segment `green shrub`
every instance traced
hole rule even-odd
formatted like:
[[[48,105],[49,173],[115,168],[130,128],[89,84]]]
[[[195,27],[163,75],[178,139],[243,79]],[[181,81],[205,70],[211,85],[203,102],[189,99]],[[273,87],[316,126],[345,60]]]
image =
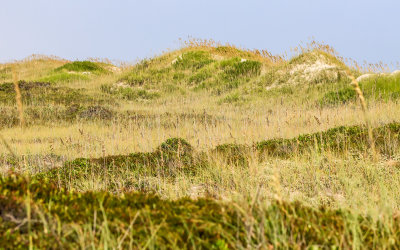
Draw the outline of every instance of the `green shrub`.
[[[103,84],[100,88],[102,92],[110,94],[118,97],[122,99],[133,101],[144,100],[152,100],[160,97],[160,94],[157,92],[151,92],[144,89],[137,89],[129,87],[115,87],[111,85],[107,84]]]
[[[211,71],[203,70],[193,75],[189,78],[189,83],[193,83],[198,84],[212,77]]]
[[[146,100],[150,100],[158,98],[161,95],[157,92],[150,92],[148,91],[143,89],[137,90],[130,88],[120,88],[118,92],[119,95],[122,96],[123,99],[132,100],[141,100],[139,99]]]
[[[101,179],[111,175],[121,174],[125,171],[132,171],[137,172],[143,175],[149,175],[154,176],[158,175],[174,177],[179,173],[196,174],[197,169],[204,167],[206,163],[203,155],[195,152],[189,143],[180,138],[170,138],[160,145],[154,152],[148,153],[134,153],[127,155],[119,155],[88,159],[80,158],[66,163],[63,167],[54,169],[37,175],[36,178],[41,179],[59,180],[63,186],[66,186],[71,178],[88,179],[94,172]]]
[[[136,74],[131,74],[124,78],[123,77],[124,82],[125,82],[132,86],[141,86],[145,84],[148,80],[147,78],[142,75]]]
[[[248,158],[249,160],[249,154],[251,149],[247,146],[246,145],[234,144],[221,144],[223,145],[218,145],[213,151],[213,152],[222,157],[227,165],[239,166],[246,167],[249,165]]]
[[[173,80],[177,81],[181,81],[181,80],[185,79],[186,76],[185,73],[181,72],[176,72],[175,74],[174,72],[173,79]]]
[[[290,139],[280,139],[282,138],[267,140],[262,142],[256,143],[255,147],[263,154],[264,154],[288,157],[296,154],[314,150],[320,151],[325,150],[337,152],[344,152],[348,151],[361,153],[366,152],[369,146],[368,133],[367,129],[362,126],[351,126],[349,127],[341,126],[317,133],[301,135],[296,138]],[[389,156],[393,155],[400,144],[400,123],[391,123],[386,125],[379,127],[373,129],[374,142],[377,150],[382,154]]]
[[[175,177],[179,172],[195,176],[198,170],[212,164],[206,157],[204,153],[196,152],[189,143],[179,138],[171,138],[160,145],[154,152],[146,153],[135,153],[127,155],[120,155],[89,159],[78,159],[67,163],[62,167],[40,174],[36,178],[49,178],[53,180],[61,180],[65,186],[71,178],[89,178],[94,172],[100,179],[117,174],[121,174],[125,171],[133,171],[142,175]],[[292,139],[284,139],[280,138],[263,141],[256,143],[252,146],[233,144],[225,144],[217,146],[212,152],[222,157],[228,165],[239,166],[248,166],[248,161],[251,152],[258,153],[258,157],[262,159],[266,156],[288,157],[312,151],[328,151],[340,153],[345,152],[360,154],[367,152],[369,145],[367,129],[361,126],[346,127],[342,126],[318,133],[301,135]],[[378,152],[389,157],[393,156],[400,144],[400,123],[391,123],[381,127],[373,128],[373,134],[376,148]]]
[[[37,105],[42,104],[64,104],[69,105],[72,103],[91,103],[95,100],[86,94],[84,89],[74,89],[66,87],[55,87],[50,84],[46,82],[30,82],[20,81],[19,84],[20,89],[23,103],[27,105],[33,104]],[[15,96],[14,85],[11,83],[0,84],[0,103],[4,103],[10,105],[15,103]]]
[[[195,247],[200,249],[253,248],[262,245],[285,249],[321,247],[334,249],[361,246],[366,248],[395,249],[400,243],[400,217],[388,215],[385,221],[379,219],[375,220],[367,216],[354,214],[346,210],[332,210],[324,207],[312,208],[305,206],[298,202],[291,203],[280,201],[273,201],[267,206],[261,207],[255,202],[250,209],[227,202],[219,202],[207,199],[194,200],[186,198],[173,201],[161,199],[154,195],[139,193],[127,193],[117,196],[104,192],[90,192],[82,193],[66,191],[45,180],[29,180],[27,178],[13,174],[7,177],[0,176],[0,248],[27,249],[31,239],[34,248],[45,249],[58,249],[63,248],[74,249],[82,247],[83,240],[91,240],[96,248],[97,244],[113,244],[112,238],[117,239],[115,247],[128,248],[132,247],[145,248],[150,244],[155,248],[190,248]],[[29,224],[25,223],[27,216],[27,203],[31,208]],[[81,167],[87,166],[85,162],[81,162]]]
[[[75,62],[68,63],[54,70],[57,71],[61,71],[63,70],[77,72],[95,72],[102,73],[107,71],[102,67],[100,66],[96,63],[89,61],[73,61]]]
[[[107,121],[114,117],[114,112],[105,107],[98,105],[88,105],[84,103],[80,104],[76,102],[69,105],[65,102],[64,105],[52,104],[44,103],[26,106],[24,109],[25,126],[39,125],[54,126],[54,123],[64,124],[61,122],[72,122],[78,119]],[[17,111],[14,106],[6,106],[4,107],[0,107],[0,128],[9,127],[13,127],[19,125],[19,116]]]
[[[220,62],[220,67],[223,69],[225,78],[230,79],[230,80],[235,79],[239,77],[250,77],[259,75],[261,72],[261,68],[262,64],[260,62],[256,61],[249,60],[243,61],[242,62],[240,58],[231,58],[233,59],[225,60]]]
[[[360,83],[362,90],[367,97],[372,97],[383,100],[394,99],[398,97],[400,92],[400,75],[396,76],[388,76],[382,75],[384,76],[379,76],[370,78],[365,80]]]
[[[392,99],[397,99],[400,95],[400,76],[375,76],[365,80],[360,83],[360,87],[363,93],[364,97],[368,99],[373,98],[386,101]],[[357,99],[356,93],[352,87],[348,86],[349,87],[344,87],[336,91],[331,91],[325,94],[323,98],[318,102],[323,105],[325,104],[332,105],[343,104]]]
[[[174,68],[177,69],[184,69],[182,70],[188,69],[192,69],[196,70],[201,68],[213,62],[210,53],[203,51],[190,51],[192,52],[187,52],[178,57],[176,62],[174,64]]]
[[[102,106],[97,105],[95,106],[89,106],[85,108],[78,112],[80,118],[85,119],[91,120],[95,119],[108,120],[112,118],[113,116],[113,112],[107,108]]]
[[[230,104],[235,103],[239,103],[247,101],[248,100],[241,95],[243,94],[237,93],[231,93],[233,94],[229,94],[220,100],[219,101],[218,103],[221,104],[225,103]]]
[[[119,79],[119,81],[126,83],[132,86],[140,86],[154,84],[158,84],[162,82],[165,82],[170,77],[170,73],[171,69],[169,68],[157,69],[148,69],[145,71],[141,70],[136,67],[131,71],[129,72]]]
[[[338,90],[339,91],[331,91],[325,94],[323,98],[319,102],[324,105],[325,104],[332,105],[343,104],[347,103],[351,101],[355,101],[357,98],[356,92],[355,92],[354,88],[350,87],[346,87],[346,88]]]

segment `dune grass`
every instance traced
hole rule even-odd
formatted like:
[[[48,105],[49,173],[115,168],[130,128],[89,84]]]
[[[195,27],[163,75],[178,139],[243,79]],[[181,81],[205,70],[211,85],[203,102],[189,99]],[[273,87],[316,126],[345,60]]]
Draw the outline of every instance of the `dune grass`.
[[[400,76],[382,75],[377,75],[365,80],[360,83],[360,87],[365,95],[368,99],[375,99],[387,101],[390,100],[396,100],[400,95]],[[335,91],[331,91],[325,94],[325,96],[319,101],[323,104],[334,105],[341,104],[349,102],[354,102],[357,98],[356,94],[351,87],[343,87]]]
[[[0,66],[0,133],[4,139],[0,144],[0,247],[28,248],[30,244],[40,248],[196,248],[218,249],[267,247],[280,249],[293,248],[395,248],[399,243],[400,169],[399,130],[398,76],[381,75],[361,82],[360,86],[367,100],[374,145],[379,159],[371,158],[368,130],[364,125],[364,112],[359,108],[347,71],[359,76],[362,72],[345,64],[329,47],[314,44],[311,48],[300,48],[300,53],[292,58],[273,56],[266,51],[254,51],[202,41],[192,41],[180,50],[173,51],[120,68],[93,61],[71,62],[57,58],[39,57]],[[23,131],[19,126],[19,115],[16,109],[11,67],[17,70],[26,125]]]

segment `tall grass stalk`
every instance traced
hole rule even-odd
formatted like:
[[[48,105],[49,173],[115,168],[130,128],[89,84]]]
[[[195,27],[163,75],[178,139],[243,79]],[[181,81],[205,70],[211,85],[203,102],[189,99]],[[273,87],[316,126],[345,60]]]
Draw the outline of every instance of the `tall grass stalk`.
[[[351,72],[348,69],[347,74],[351,80],[351,84],[356,92],[360,102],[364,117],[368,132],[368,135],[371,153],[372,156],[375,161],[379,158],[378,154],[375,148],[375,144],[372,131],[372,128],[368,112],[367,104],[362,91],[360,87],[358,82]]]
[[[19,86],[18,82],[18,78],[17,73],[15,67],[13,69],[13,81],[16,94],[16,102],[19,115],[19,119],[21,128],[23,128],[25,124],[24,116],[23,112],[23,108],[21,92]]]

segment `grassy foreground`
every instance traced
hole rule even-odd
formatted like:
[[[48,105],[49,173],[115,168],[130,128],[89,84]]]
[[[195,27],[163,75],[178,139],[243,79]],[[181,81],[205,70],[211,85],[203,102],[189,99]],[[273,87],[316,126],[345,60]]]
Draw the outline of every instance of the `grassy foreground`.
[[[115,66],[107,60],[69,61],[54,57],[36,56],[12,63],[0,64],[0,244],[0,248],[64,248],[163,249],[178,248],[223,249],[298,249],[309,248],[396,249],[400,243],[400,136],[399,74],[373,69],[363,69],[342,59],[328,46],[312,43],[309,48],[300,48],[298,54],[290,58],[272,55],[266,51],[247,50],[206,41],[191,41],[182,48],[130,65]],[[370,138],[357,95],[351,85],[351,76],[357,77],[367,103],[367,117],[372,129]],[[371,142],[376,150],[371,152]]]
[[[11,174],[8,178],[0,178],[0,193],[1,219],[0,234],[2,239],[0,246],[7,248],[26,248],[30,242],[38,248],[86,248],[90,247],[119,248],[196,248],[214,249],[272,247],[283,248],[301,248],[309,246],[324,246],[334,248],[346,248],[352,246],[371,248],[392,248],[399,244],[400,229],[399,216],[389,217],[376,221],[369,217],[355,216],[345,210],[315,209],[296,203],[274,202],[265,207],[254,201],[250,207],[242,207],[237,204],[223,204],[207,199],[181,199],[174,201],[162,200],[156,196],[137,193],[127,193],[120,197],[103,192],[70,193],[45,182],[30,181],[23,177]]]

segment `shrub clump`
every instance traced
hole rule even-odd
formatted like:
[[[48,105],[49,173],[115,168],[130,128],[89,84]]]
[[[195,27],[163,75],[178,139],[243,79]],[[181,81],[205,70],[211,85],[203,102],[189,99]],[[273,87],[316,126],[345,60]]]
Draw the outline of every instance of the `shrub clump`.
[[[33,104],[37,105],[40,104],[61,104],[82,103],[93,102],[93,98],[84,93],[85,89],[74,89],[66,87],[56,87],[47,82],[30,82],[20,81],[19,85],[21,92],[22,98],[21,98],[24,104]],[[13,104],[15,103],[15,92],[13,83],[5,83],[0,85],[0,103]]]
[[[245,145],[235,144],[221,144],[223,145],[218,145],[213,151],[218,156],[222,156],[226,164],[235,166],[239,166],[246,167],[249,165],[248,158],[250,151],[251,153],[251,148]]]
[[[364,95],[367,99],[374,98],[386,101],[391,99],[394,100],[400,97],[400,76],[375,76],[361,82],[360,87]],[[320,104],[324,105],[335,105],[347,103],[353,101],[357,99],[356,93],[352,87],[344,87],[340,89],[335,91],[331,91],[325,94],[323,98],[319,100]]]
[[[118,155],[95,158],[79,158],[72,161],[65,163],[63,167],[53,169],[49,171],[38,174],[36,178],[41,179],[60,180],[62,185],[66,184],[72,178],[81,178],[85,179],[89,177],[94,173],[101,178],[105,178],[113,174],[121,174],[125,171],[134,171],[145,176],[155,176],[160,175],[173,178],[180,173],[185,173],[190,175],[194,175],[198,169],[205,166],[206,162],[203,155],[195,152],[191,145],[183,139],[179,138],[170,138],[160,145],[154,152],[138,153],[134,153],[126,155]]]
[[[369,145],[368,136],[368,130],[363,126],[340,126],[323,132],[301,135],[299,137],[291,139],[283,139],[281,138],[268,140],[257,143],[255,146],[261,153],[272,155],[288,157],[297,153],[303,153],[306,151],[315,150],[319,151],[324,150],[328,150],[336,152],[343,152],[347,151],[356,152],[365,152]],[[381,153],[390,156],[394,153],[400,142],[400,123],[391,123],[386,125],[379,127],[373,129],[374,142],[377,149]]]
[[[192,52],[187,52],[178,57],[175,63],[174,64],[174,68],[177,69],[183,69],[181,70],[192,69],[197,70],[213,62],[214,61],[211,57],[210,53],[203,51],[190,51]]]
[[[100,66],[96,63],[89,61],[73,61],[75,62],[68,63],[56,69],[55,71],[61,71],[63,70],[77,72],[95,72],[102,73],[107,71],[102,67]]]
[[[195,173],[196,169],[196,160],[194,156],[194,151],[191,145],[185,140],[181,138],[170,138],[161,144],[157,149],[154,155],[161,160],[161,164],[168,170],[169,174],[173,174],[181,170],[192,173]]]
[[[357,98],[355,90],[351,87],[346,87],[346,88],[338,90],[339,91],[331,91],[325,94],[323,98],[320,101],[321,104],[332,105],[343,104],[347,103],[351,101],[355,101]]]
[[[188,79],[189,83],[193,83],[198,84],[212,77],[212,75],[211,71],[203,70],[202,70],[197,73],[193,75]]]
[[[25,91],[38,88],[39,89],[51,87],[49,82],[33,82],[19,81],[18,84],[20,90]],[[11,93],[15,91],[13,83],[2,83],[4,84],[0,84],[0,91],[2,92]]]
[[[90,106],[83,110],[79,113],[79,117],[85,119],[97,119],[108,120],[112,118],[113,114],[110,110],[104,107],[100,106],[96,105],[98,106]]]
[[[110,94],[126,100],[132,101],[147,100],[151,100],[159,98],[161,96],[159,92],[150,91],[145,89],[140,89],[129,87],[118,87],[110,85],[105,84],[101,86],[101,90],[102,92]]]
[[[0,248],[28,248],[31,237],[33,246],[40,249],[79,248],[87,239],[98,245],[108,240],[107,244],[112,244],[111,238],[117,238],[115,247],[132,248],[132,242],[136,248],[147,248],[150,239],[153,247],[178,248],[224,249],[237,248],[255,248],[261,245],[277,248],[291,249],[318,246],[325,248],[347,248],[360,245],[367,248],[393,249],[400,244],[400,216],[388,216],[386,221],[374,220],[367,216],[357,215],[345,210],[333,210],[322,207],[316,209],[305,206],[298,202],[290,203],[279,201],[262,208],[257,202],[250,210],[230,203],[221,203],[206,199],[193,200],[186,198],[174,201],[162,200],[157,196],[140,193],[127,193],[122,196],[117,196],[104,192],[68,192],[45,180],[27,180],[27,178],[12,174],[7,177],[0,176]],[[81,233],[87,229],[91,230],[87,238]],[[27,224],[28,204],[30,208],[30,220]]]
[[[221,68],[222,68],[224,73],[224,77],[230,80],[234,80],[240,77],[251,77],[260,75],[262,63],[257,61],[247,60],[243,60],[239,58],[236,57],[231,59],[222,61],[220,64]]]

